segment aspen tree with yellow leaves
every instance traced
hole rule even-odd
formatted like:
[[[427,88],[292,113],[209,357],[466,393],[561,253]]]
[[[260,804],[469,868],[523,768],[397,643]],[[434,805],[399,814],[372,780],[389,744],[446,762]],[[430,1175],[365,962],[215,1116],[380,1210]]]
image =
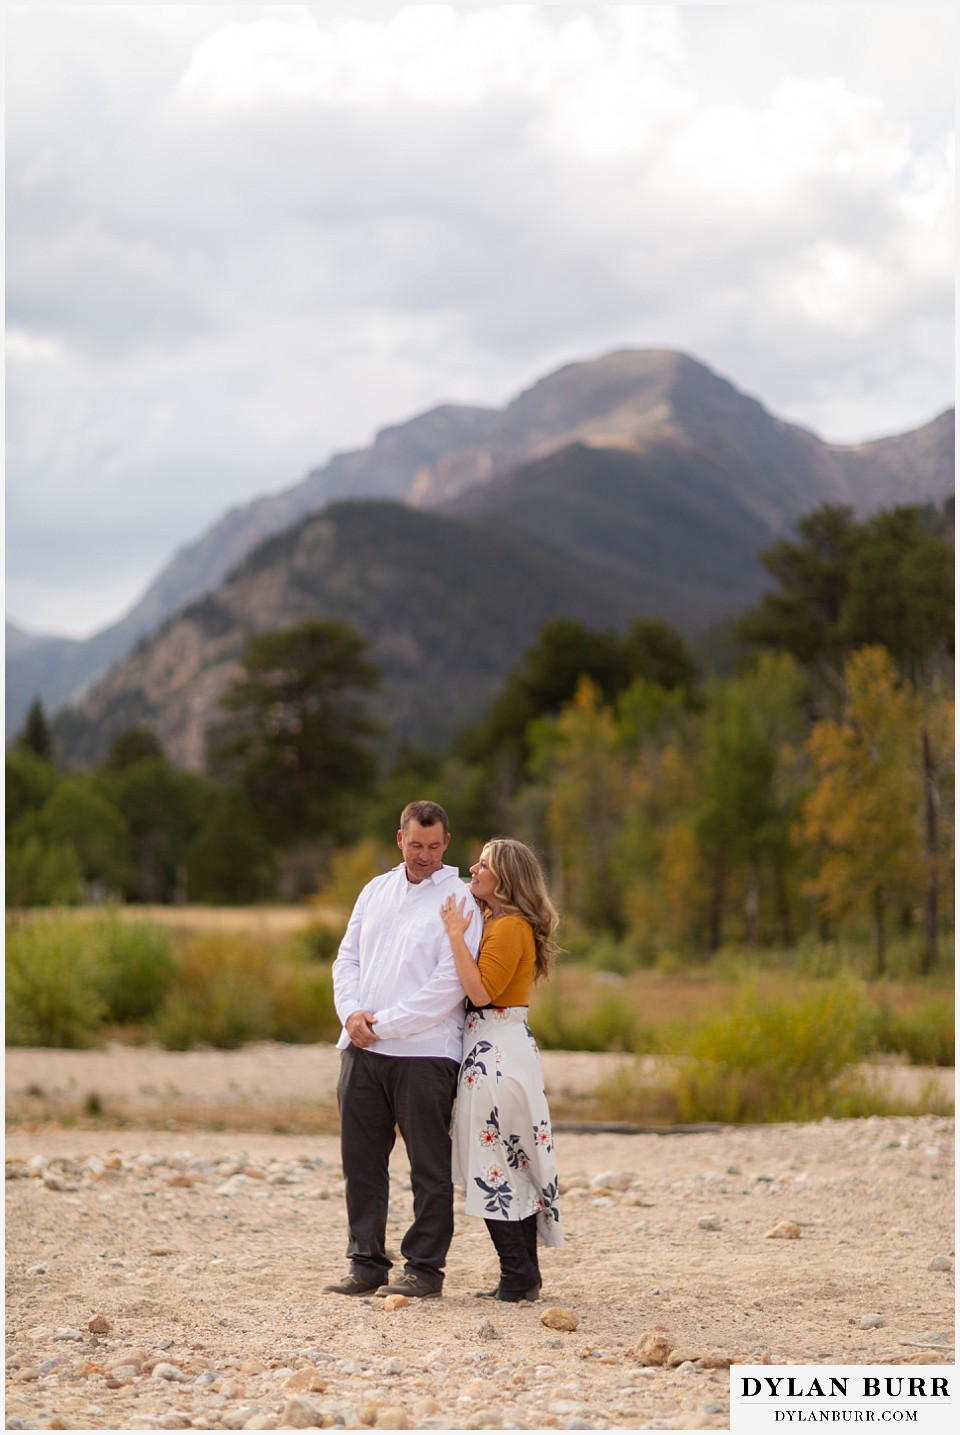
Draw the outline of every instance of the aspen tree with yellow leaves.
[[[562,880],[568,914],[598,929],[617,930],[622,927],[622,897],[615,867],[616,843],[629,796],[629,774],[613,709],[602,704],[597,687],[587,678],[580,679],[574,698],[555,719],[543,719],[532,726],[534,745],[533,770],[550,780],[546,822],[551,847],[562,861]]]
[[[817,722],[806,745],[815,776],[797,827],[797,836],[819,854],[818,869],[805,886],[829,918],[867,909],[872,920],[876,975],[885,973],[887,923],[890,911],[916,902],[924,884],[924,797],[919,708],[915,691],[899,680],[893,659],[883,647],[871,645],[856,652],[845,665],[846,701],[841,719]]]

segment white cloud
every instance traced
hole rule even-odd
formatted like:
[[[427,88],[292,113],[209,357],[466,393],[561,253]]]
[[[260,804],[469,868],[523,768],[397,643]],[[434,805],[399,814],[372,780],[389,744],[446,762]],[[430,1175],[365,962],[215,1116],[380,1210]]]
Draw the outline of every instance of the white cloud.
[[[178,99],[217,111],[267,109],[277,105],[331,105],[370,108],[381,112],[408,103],[444,110],[472,109],[516,90],[551,105],[570,88],[613,116],[615,102],[636,99],[636,54],[641,49],[647,71],[664,60],[673,66],[681,59],[678,10],[671,6],[592,6],[588,14],[568,7],[498,6],[472,10],[441,3],[402,6],[383,24],[320,8],[278,7],[278,15],[224,25],[198,47],[178,88]],[[581,113],[585,125],[569,132],[568,139],[591,147],[595,113]],[[631,120],[637,112],[631,108],[615,114],[619,120]],[[619,123],[617,139],[629,132]]]
[[[333,451],[368,441],[375,428],[447,399],[499,403],[553,365],[630,344],[685,348],[782,413],[831,437],[855,439],[923,422],[952,398],[953,6],[398,5],[21,6],[8,12],[8,582],[22,621],[73,630],[116,615],[120,549],[129,603],[170,553],[235,502],[291,483]],[[89,573],[89,602],[55,597],[67,547],[77,574]]]

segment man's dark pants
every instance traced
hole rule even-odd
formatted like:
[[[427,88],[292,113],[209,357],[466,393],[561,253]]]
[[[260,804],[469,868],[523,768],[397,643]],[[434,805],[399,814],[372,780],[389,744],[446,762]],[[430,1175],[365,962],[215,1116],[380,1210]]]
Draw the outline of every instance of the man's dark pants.
[[[410,1161],[414,1219],[400,1246],[406,1269],[439,1289],[443,1282],[443,1269],[453,1233],[450,1124],[460,1064],[448,1058],[383,1056],[350,1045],[342,1053],[337,1092],[341,1126],[341,1152],[348,1221],[347,1255],[354,1274],[372,1283],[383,1283],[392,1264],[386,1253],[386,1230],[389,1194],[389,1160],[399,1127]]]

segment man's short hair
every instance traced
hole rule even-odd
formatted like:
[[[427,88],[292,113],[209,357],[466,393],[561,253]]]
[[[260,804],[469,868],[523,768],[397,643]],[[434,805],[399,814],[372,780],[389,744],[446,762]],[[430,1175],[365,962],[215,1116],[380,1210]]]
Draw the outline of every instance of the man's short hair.
[[[433,801],[419,800],[407,804],[401,813],[400,824],[401,830],[405,831],[410,822],[415,821],[426,828],[441,823],[445,837],[449,832],[449,823],[447,814],[443,807]]]

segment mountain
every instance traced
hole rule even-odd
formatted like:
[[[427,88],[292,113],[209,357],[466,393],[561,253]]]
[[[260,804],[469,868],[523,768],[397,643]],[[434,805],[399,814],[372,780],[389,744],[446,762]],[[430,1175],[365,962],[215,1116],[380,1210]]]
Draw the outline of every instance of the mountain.
[[[476,440],[492,410],[446,404],[405,423],[381,430],[370,448],[336,456],[289,489],[231,509],[196,541],[181,547],[125,617],[85,641],[48,638],[45,653],[8,650],[6,669],[6,726],[8,737],[19,725],[32,699],[39,695],[50,710],[82,690],[133,649],[137,641],[198,596],[216,589],[229,572],[264,539],[289,527],[337,497],[404,496],[422,468],[446,453]]]
[[[8,657],[21,657],[26,653],[57,639],[43,635],[37,635],[29,633],[8,620],[5,624],[5,650]]]
[[[55,715],[52,728],[60,750],[71,765],[87,766],[100,760],[115,736],[138,721],[153,727],[174,764],[198,770],[204,765],[204,729],[215,717],[218,698],[236,672],[246,635],[284,627],[312,616],[347,619],[371,640],[370,655],[384,675],[384,689],[374,710],[395,742],[406,738],[424,747],[446,742],[490,700],[507,668],[519,662],[547,619],[563,614],[591,626],[625,626],[633,614],[632,598],[607,579],[581,570],[575,557],[517,536],[501,524],[420,511],[382,500],[336,503],[260,545],[215,593],[198,600],[140,644],[75,706]]]
[[[953,485],[953,409],[912,433],[850,446],[826,444],[807,430],[774,417],[758,402],[686,354],[653,349],[619,351],[593,360],[570,364],[536,382],[501,409],[446,405],[379,432],[371,447],[336,456],[290,489],[231,510],[195,542],[181,548],[125,619],[81,644],[61,640],[47,651],[7,655],[7,729],[16,728],[34,695],[51,708],[89,684],[141,639],[195,598],[212,591],[261,541],[339,498],[388,497],[422,509],[457,509],[461,499],[492,511],[497,494],[511,512],[510,475],[548,472],[536,465],[558,461],[564,452],[632,455],[649,472],[647,496],[666,519],[671,508],[670,484],[679,484],[700,507],[698,529],[706,543],[706,490],[713,491],[718,540],[743,519],[742,553],[750,594],[760,573],[752,543],[762,544],[785,531],[797,516],[824,502],[849,502],[861,516],[893,502],[922,502],[946,497]],[[706,626],[707,614],[694,611],[699,603],[690,554],[656,581],[677,595],[671,611],[682,614],[682,626]],[[646,556],[657,546],[651,514]],[[730,554],[717,559],[732,569]],[[675,502],[672,523],[681,521]]]
[[[502,410],[498,444],[474,445],[419,471],[407,501],[438,507],[483,478],[490,479],[577,441],[595,447],[644,451],[651,440],[686,441],[728,468],[730,492],[780,532],[800,514],[824,502],[849,502],[861,516],[894,503],[924,502],[946,497],[953,489],[955,415],[952,408],[916,431],[855,445],[828,444],[804,428],[775,417],[760,403],[692,357],[671,350],[621,350],[594,360],[568,365],[536,383]]]
[[[87,640],[73,639],[51,635],[31,635],[8,621],[5,635],[7,736],[11,736],[19,727],[33,699],[39,696],[48,712],[79,695],[87,684],[108,668],[113,661],[129,649],[130,643],[114,644],[106,632]]]
[[[722,462],[690,442],[653,438],[629,450],[572,444],[513,472],[468,490],[450,503],[450,511],[503,523],[506,518],[513,531],[573,552],[590,573],[616,582],[620,592],[631,597],[634,613],[660,617],[689,635],[739,614],[759,597],[766,579],[758,555],[778,530],[731,491],[729,470]]]
[[[952,497],[955,462],[955,410],[951,408],[926,425],[912,432],[849,446],[829,446],[829,453],[841,476],[841,495],[860,513],[892,506]]]
[[[378,500],[336,503],[257,547],[216,591],[193,604],[146,639],[78,704],[54,717],[54,734],[67,761],[87,766],[101,759],[112,739],[135,721],[153,726],[174,762],[197,769],[204,765],[204,730],[218,718],[217,702],[235,673],[247,634],[275,630],[309,617],[346,618],[366,636],[385,683],[376,708],[390,748],[405,739],[424,747],[445,746],[461,727],[484,710],[510,667],[517,665],[547,619],[564,615],[597,629],[624,629],[637,617],[661,617],[691,635],[733,617],[758,598],[765,583],[757,552],[773,538],[773,527],[731,492],[729,467],[695,444],[657,437],[623,450],[573,443],[514,471],[466,490],[439,512]]]

